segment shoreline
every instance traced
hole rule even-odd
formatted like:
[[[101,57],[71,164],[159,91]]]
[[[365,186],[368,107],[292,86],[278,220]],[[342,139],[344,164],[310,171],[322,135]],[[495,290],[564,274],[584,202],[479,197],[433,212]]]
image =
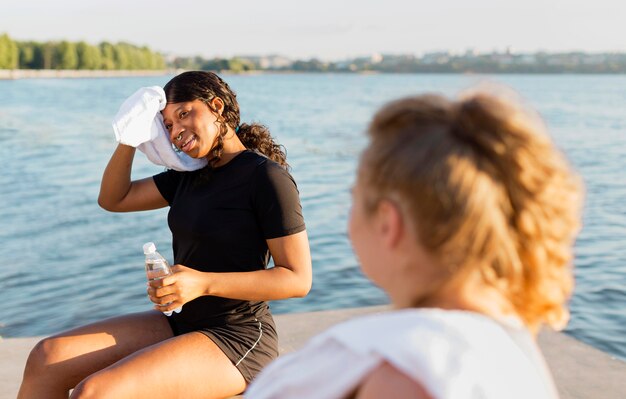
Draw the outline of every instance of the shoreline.
[[[30,79],[47,79],[58,78],[62,79],[85,78],[111,78],[134,77],[167,76],[174,76],[186,71],[185,69],[145,70],[66,70],[44,69],[0,69],[0,81],[5,80]],[[338,72],[293,71],[256,70],[242,71],[221,70],[219,71],[213,71],[221,76],[236,75],[252,76],[259,75],[284,75],[307,74],[338,74],[361,75],[380,75],[384,73],[374,71]]]
[[[538,336],[538,342],[555,381],[561,399],[621,399],[626,391],[626,363],[608,354],[579,341],[563,333],[543,329]],[[279,350],[281,354],[293,351],[301,347],[312,336],[317,334],[331,326],[354,317],[389,310],[388,306],[367,307],[274,315],[279,335]],[[31,337],[29,338],[8,338],[0,339],[0,399],[14,398],[18,390],[27,356],[32,348],[42,337]]]
[[[252,76],[259,75],[295,75],[299,74],[326,75],[378,76],[383,75],[453,75],[494,77],[511,75],[512,76],[601,76],[626,75],[622,73],[593,73],[571,72],[555,72],[533,73],[509,72],[479,73],[475,72],[394,72],[368,71],[300,71],[288,70],[284,71],[274,70],[258,70],[240,71],[223,70],[215,72],[221,76],[234,75]],[[7,80],[30,79],[50,79],[107,78],[141,77],[160,76],[175,76],[187,70],[181,69],[149,70],[78,70],[30,69],[0,69],[0,81]]]
[[[35,79],[66,78],[106,78],[154,76],[165,76],[180,73],[176,70],[88,70],[58,70],[44,69],[40,70],[26,69],[16,69],[12,70],[0,69],[0,80]]]

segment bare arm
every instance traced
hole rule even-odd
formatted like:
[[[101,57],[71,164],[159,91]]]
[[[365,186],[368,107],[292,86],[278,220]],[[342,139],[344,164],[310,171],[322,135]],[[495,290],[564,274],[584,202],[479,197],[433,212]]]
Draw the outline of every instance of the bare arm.
[[[209,279],[206,294],[223,297],[250,300],[274,300],[306,296],[311,288],[312,280],[312,270],[310,252],[307,233],[303,231],[289,236],[267,240],[268,247],[274,260],[275,267],[269,269],[252,272],[234,273],[212,273]]]
[[[420,384],[388,363],[385,362],[379,366],[366,377],[356,392],[355,399],[397,398],[412,399],[433,399]]]
[[[268,246],[276,267],[270,269],[248,272],[216,273],[201,272],[181,265],[174,266],[174,274],[161,280],[157,280],[150,283],[149,294],[152,301],[158,304],[172,303],[166,307],[158,307],[162,311],[174,309],[200,296],[209,295],[235,299],[255,301],[277,300],[295,297],[303,297],[309,292],[312,281],[312,268],[307,233],[304,231],[290,236],[267,240]]]
[[[167,202],[162,196],[158,190],[154,181],[151,177],[135,181],[130,180],[133,159],[136,149],[132,147],[121,144],[119,144],[108,163],[103,175],[98,202],[101,207],[109,211],[116,212],[125,212],[147,210],[161,208],[167,206]]]

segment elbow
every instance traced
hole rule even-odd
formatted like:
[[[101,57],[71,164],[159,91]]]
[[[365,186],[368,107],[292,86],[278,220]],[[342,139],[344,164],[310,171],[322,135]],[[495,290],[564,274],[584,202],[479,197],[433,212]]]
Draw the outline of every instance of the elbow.
[[[297,291],[293,296],[293,298],[303,298],[307,296],[310,291],[310,287],[308,287],[308,288]]]
[[[293,285],[296,287],[294,295],[295,298],[301,298],[306,297],[309,293],[312,287],[312,278],[313,280],[312,271],[312,265],[309,259],[305,267],[300,268],[297,274],[298,278],[298,283]]]
[[[302,279],[295,289],[292,297],[297,298],[302,298],[307,296],[311,289],[312,285],[312,278],[308,277],[310,278]]]
[[[114,203],[113,203],[104,196],[100,194],[97,201],[99,206],[103,209],[112,212],[116,212],[116,208]]]
[[[106,210],[111,210],[108,207],[108,205],[104,199],[103,200],[102,196],[99,196],[97,201],[99,206],[103,209]]]

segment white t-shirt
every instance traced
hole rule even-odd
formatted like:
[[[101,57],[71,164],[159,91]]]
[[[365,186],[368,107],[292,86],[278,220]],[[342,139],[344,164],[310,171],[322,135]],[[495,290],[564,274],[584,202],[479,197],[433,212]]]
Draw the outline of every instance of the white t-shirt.
[[[282,356],[265,368],[246,391],[245,397],[253,399],[298,398],[343,398],[354,391],[368,374],[383,362],[387,362],[420,384],[435,399],[465,398],[498,399],[525,399],[558,398],[554,383],[543,358],[533,339],[521,323],[515,319],[499,322],[478,313],[435,309],[406,309],[365,316],[339,324],[312,339],[299,351]]]

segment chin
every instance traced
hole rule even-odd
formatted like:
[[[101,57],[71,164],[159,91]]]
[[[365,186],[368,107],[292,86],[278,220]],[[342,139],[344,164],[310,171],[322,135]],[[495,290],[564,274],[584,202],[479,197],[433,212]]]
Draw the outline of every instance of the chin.
[[[189,153],[185,153],[190,157],[196,159],[206,158],[208,155],[208,153],[204,153],[200,151],[194,150],[196,151],[192,151]]]

